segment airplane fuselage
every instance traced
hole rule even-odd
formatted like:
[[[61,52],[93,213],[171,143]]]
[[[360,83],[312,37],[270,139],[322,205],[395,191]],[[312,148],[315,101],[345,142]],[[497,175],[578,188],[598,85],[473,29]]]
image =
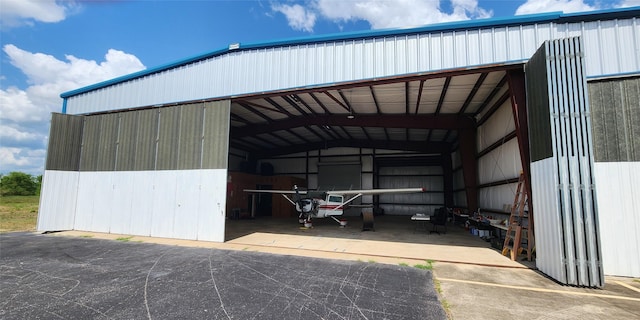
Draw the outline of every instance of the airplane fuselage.
[[[326,196],[326,199],[314,198],[302,198],[296,205],[296,209],[299,214],[300,212],[300,218],[323,218],[331,216],[339,216],[343,214],[344,197],[340,195],[335,195],[331,194]]]

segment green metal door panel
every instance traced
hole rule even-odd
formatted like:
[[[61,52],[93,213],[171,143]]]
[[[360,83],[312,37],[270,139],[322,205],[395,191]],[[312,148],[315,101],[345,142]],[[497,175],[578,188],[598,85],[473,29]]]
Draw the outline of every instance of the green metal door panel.
[[[96,163],[96,171],[113,171],[115,168],[117,148],[119,121],[119,114],[107,114],[98,116],[102,118],[99,136],[99,144],[98,157]]]
[[[137,146],[136,139],[137,138],[138,122],[139,113],[134,111],[130,112],[124,112],[119,114],[120,122],[117,145],[117,157],[115,171],[131,171],[134,169],[135,159],[135,151]]]
[[[83,116],[78,116],[52,113],[47,156],[45,170],[79,171],[80,161],[82,137],[84,118]]]
[[[135,141],[136,145],[135,154],[135,163],[133,169],[134,171],[153,170],[155,169],[156,161],[156,153],[158,129],[158,121],[159,111],[156,109],[151,109],[149,110],[144,110],[136,111],[138,115],[137,134]]]
[[[159,109],[159,124],[157,148],[156,170],[176,170],[177,168],[178,150],[179,144],[180,120],[181,106],[174,107],[170,107]]]
[[[203,118],[204,108],[203,104],[182,105],[180,120],[180,133],[178,163],[178,170],[195,169],[200,169],[201,165],[202,146],[203,134]]]
[[[229,133],[230,119],[230,100],[220,101],[206,103],[204,110],[204,131],[202,147],[202,169],[226,169],[228,165]]]

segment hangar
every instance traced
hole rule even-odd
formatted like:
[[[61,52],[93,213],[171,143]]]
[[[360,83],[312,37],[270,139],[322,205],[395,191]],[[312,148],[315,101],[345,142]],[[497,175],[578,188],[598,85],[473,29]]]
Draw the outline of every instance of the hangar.
[[[348,33],[252,44],[234,43],[222,49],[64,93],[61,113],[53,113],[37,229],[42,231],[79,230],[223,242],[228,210],[245,207],[247,201],[227,184],[243,181],[278,188],[304,182],[308,188],[346,187],[363,188],[425,187],[430,191],[420,195],[363,197],[362,201],[390,214],[408,215],[444,207],[506,215],[521,171],[528,189],[535,226],[537,268],[563,284],[602,287],[604,274],[640,277],[640,217],[637,213],[640,151],[640,21],[640,7],[574,14],[555,13],[430,25],[417,28]]]

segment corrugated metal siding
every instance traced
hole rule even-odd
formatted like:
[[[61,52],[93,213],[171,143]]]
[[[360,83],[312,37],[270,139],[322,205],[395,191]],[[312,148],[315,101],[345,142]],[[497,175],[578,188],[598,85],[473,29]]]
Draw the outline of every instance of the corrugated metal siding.
[[[197,231],[197,240],[224,242],[225,238],[226,200],[226,195],[227,169],[217,169],[215,170],[199,170],[200,174],[200,183],[198,191],[198,207],[196,224],[195,228]]]
[[[133,169],[134,171],[147,170],[154,170],[155,166],[158,129],[159,111],[155,109],[143,110],[137,111],[138,115],[137,130],[137,135],[134,140],[136,144],[135,155],[135,163]]]
[[[599,224],[602,235],[601,240],[604,274],[611,275],[633,277],[640,277],[640,231],[640,215],[637,210],[640,206],[640,187],[638,183],[640,179],[640,162],[622,162],[610,163],[598,162],[594,164],[597,184]]]
[[[477,150],[479,153],[495,143],[502,143],[497,148],[481,156],[477,160],[478,174],[478,183],[481,185],[486,185],[510,179],[517,179],[522,169],[521,165],[519,149],[517,139],[513,138],[505,140],[507,136],[515,131],[515,126],[512,108],[510,100],[507,100],[488,120],[478,127],[477,134]],[[483,187],[478,190],[478,205],[482,209],[505,210],[505,204],[512,205],[516,189],[512,184],[487,187]],[[464,187],[464,181],[461,180],[459,188]]]
[[[73,230],[76,208],[77,195],[75,190],[77,190],[79,173],[76,171],[45,170],[43,177],[37,224],[37,230],[42,232],[47,231]]]
[[[71,226],[64,229],[173,238],[224,242],[227,169],[211,170],[130,171],[94,172],[84,172],[76,173],[75,178],[79,181],[78,188],[77,206],[71,206],[67,212],[72,212]],[[44,227],[52,225],[43,220]],[[60,230],[44,228],[44,230]]]
[[[529,65],[538,66],[537,70],[532,68],[534,72],[530,72],[526,75],[527,97],[527,112],[529,133],[530,145],[530,155],[532,163],[537,161],[546,159],[553,156],[553,144],[552,139],[554,134],[551,130],[552,124],[549,120],[551,117],[550,99],[551,93],[547,79],[548,77],[547,70],[544,66],[546,57],[542,53],[538,53],[529,60]]]
[[[106,233],[110,232],[111,222],[111,209],[116,201],[113,196],[115,186],[112,182],[113,172],[107,171],[102,171],[98,172],[83,172],[79,175],[78,192],[78,199],[76,211],[76,218],[74,226],[75,230],[102,232]]]
[[[136,235],[151,236],[151,229],[153,212],[154,208],[152,196],[155,189],[154,183],[155,173],[154,171],[135,171],[124,173],[133,176],[131,185],[136,187],[132,188],[130,192],[134,201],[131,202],[131,207],[130,211],[132,212],[130,223],[130,234]]]
[[[133,203],[140,199],[135,199],[133,189],[139,186],[134,185],[136,173],[119,174],[115,172],[111,174],[112,191],[112,196],[109,214],[110,218],[109,225],[109,233],[126,234],[132,234],[132,231],[135,229],[132,224],[132,220],[133,216],[138,214],[138,212],[132,210]]]
[[[605,21],[566,23],[558,24],[551,22],[517,26],[473,29],[457,31],[390,36],[367,39],[343,40],[338,41],[236,51],[89,92],[70,97],[67,101],[67,113],[76,114],[213,98],[234,95],[369,79],[479,65],[502,63],[528,59],[543,41],[571,36],[582,36],[586,47],[586,76],[596,76],[640,71],[640,33],[637,18]]]
[[[508,99],[504,104],[500,106],[498,110],[492,114],[490,118],[480,126],[477,128],[477,144],[478,152],[501,140],[510,133],[515,132],[515,126],[511,104],[511,103]]]
[[[150,110],[142,110],[118,113],[85,116],[84,131],[82,135],[82,151],[80,159],[80,171],[87,171],[179,170],[194,169],[215,169],[226,168],[228,159],[228,143],[230,108],[229,100],[202,104],[193,104]]]
[[[190,169],[196,169],[201,167],[203,134],[203,124],[204,108],[202,103],[197,105],[183,105],[181,108],[179,136],[178,159],[177,167],[179,170]]]
[[[216,169],[227,168],[228,164],[230,119],[230,100],[224,100],[226,101],[209,102],[205,104],[204,115],[204,131],[202,145],[202,169]]]
[[[80,166],[80,154],[82,139],[84,117],[79,116],[75,116],[52,113],[49,137],[48,150],[45,170],[78,171]]]
[[[135,166],[136,149],[138,144],[137,141],[138,122],[139,112],[124,112],[119,114],[119,129],[117,145],[118,147],[118,152],[116,162],[115,170],[120,171],[132,171]]]
[[[602,270],[593,166],[589,105],[587,99],[583,60],[584,53],[580,37],[546,42],[526,66],[528,97],[541,96],[549,98],[549,103],[536,104],[535,100],[527,101],[530,114],[540,112],[552,116],[545,121],[551,121],[551,139],[553,156],[547,160],[534,161],[531,165],[532,171],[532,201],[536,226],[535,235],[537,240],[543,239],[541,245],[536,244],[537,255],[536,266],[543,272],[566,284],[582,286],[599,287],[604,286],[604,278]],[[558,243],[563,247],[559,256],[555,247]],[[557,205],[550,205],[549,199],[558,199]],[[546,69],[547,79],[541,79],[540,74]],[[557,193],[556,198],[549,194],[554,188]],[[545,140],[531,140],[532,145]],[[550,112],[540,108],[551,107]]]
[[[505,212],[509,212],[507,209],[512,206],[517,188],[517,184],[504,184],[502,185],[480,188],[478,192],[478,200],[479,206],[482,212],[485,208],[487,209],[500,210]]]
[[[522,171],[518,144],[517,139],[511,139],[495,149],[481,157],[477,160],[479,184],[486,184],[511,179],[518,178],[521,170]]]
[[[97,163],[100,149],[99,145],[100,133],[100,127],[102,118],[99,115],[94,117],[86,117],[84,120],[84,127],[82,137],[82,147],[80,163],[80,171],[97,171]]]
[[[593,123],[594,156],[596,162],[640,161],[640,77],[623,79],[619,78],[592,82],[588,84]]]
[[[392,194],[383,194],[379,195],[380,206],[385,210],[385,214],[394,215],[412,215],[416,213],[425,213],[432,214],[435,209],[444,206],[444,192],[443,171],[441,166],[407,166],[405,167],[383,167],[379,169],[378,188],[417,188],[422,187],[427,189],[428,193]]]
[[[118,152],[118,143],[117,145],[119,130],[119,114],[116,113],[101,115],[101,121],[99,141],[99,148],[96,171],[110,171],[115,170],[115,165]]]
[[[186,239],[197,239],[224,242],[224,222],[225,218],[229,120],[230,104],[228,100],[212,103],[188,105],[152,110],[144,110],[79,117],[62,115],[54,117],[54,132],[56,137],[64,138],[63,126],[74,129],[72,138],[78,140],[75,154],[56,160],[56,166],[63,165],[74,155],[78,160],[81,170],[74,175],[67,172],[47,170],[43,186],[38,227],[42,230],[62,230],[70,229]],[[200,170],[203,166],[216,169],[212,170]]]
[[[534,210],[535,224],[535,228],[534,233],[535,237],[536,265],[539,270],[554,279],[558,280],[562,283],[566,283],[567,276],[564,243],[568,240],[563,231],[563,223],[560,208],[562,205],[558,188],[558,172],[555,159],[551,158],[537,161],[530,163],[531,174],[532,194],[532,202]]]
[[[159,110],[159,124],[157,144],[156,166],[156,170],[173,170],[177,168],[178,155],[180,154],[177,152],[179,145],[180,137],[179,133],[181,117],[180,116],[182,106],[175,107],[163,108]]]
[[[90,117],[85,117],[84,131],[82,137],[82,148],[80,162],[80,171],[111,171],[115,169],[116,160],[118,149],[118,145],[119,115],[114,113]]]

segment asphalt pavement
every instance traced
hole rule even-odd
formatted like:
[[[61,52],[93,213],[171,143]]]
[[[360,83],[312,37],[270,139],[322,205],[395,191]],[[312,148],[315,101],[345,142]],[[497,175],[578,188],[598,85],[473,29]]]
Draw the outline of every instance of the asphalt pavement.
[[[190,247],[151,243],[133,242],[128,238],[111,240],[76,237],[64,237],[33,233],[0,233],[0,318],[5,319],[447,319],[436,292],[431,271],[408,266],[284,255],[269,253]]]

